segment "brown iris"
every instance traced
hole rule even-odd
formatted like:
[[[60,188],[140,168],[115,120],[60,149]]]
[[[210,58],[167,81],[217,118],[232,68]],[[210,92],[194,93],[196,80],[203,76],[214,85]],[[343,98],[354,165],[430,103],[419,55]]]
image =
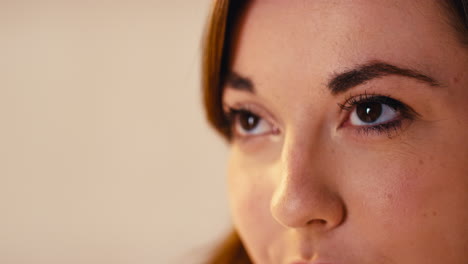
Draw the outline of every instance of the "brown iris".
[[[382,112],[382,105],[381,103],[373,102],[365,102],[367,103],[362,103],[357,106],[356,108],[356,112],[359,119],[366,123],[372,123],[374,122],[381,116]]]
[[[257,116],[248,111],[240,111],[238,116],[240,125],[241,126],[243,130],[248,131],[255,129],[259,122],[260,118]]]

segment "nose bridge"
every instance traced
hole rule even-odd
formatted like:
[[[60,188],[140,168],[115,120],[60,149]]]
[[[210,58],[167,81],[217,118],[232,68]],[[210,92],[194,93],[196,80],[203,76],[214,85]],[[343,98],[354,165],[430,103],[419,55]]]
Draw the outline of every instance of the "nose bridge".
[[[271,211],[274,218],[283,226],[295,228],[310,226],[332,227],[337,225],[342,222],[344,215],[344,206],[337,191],[333,189],[333,185],[332,169],[327,167],[330,163],[327,159],[326,148],[326,144],[318,139],[291,136],[284,141],[280,163],[281,176],[271,200]]]

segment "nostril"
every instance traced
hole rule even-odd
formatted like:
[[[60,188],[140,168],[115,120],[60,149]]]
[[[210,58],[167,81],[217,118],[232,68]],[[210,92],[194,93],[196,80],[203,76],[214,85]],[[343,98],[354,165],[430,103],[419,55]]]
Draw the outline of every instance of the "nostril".
[[[307,225],[313,225],[311,224],[320,225],[326,225],[327,221],[322,219],[311,219],[313,220],[309,220],[307,223]]]

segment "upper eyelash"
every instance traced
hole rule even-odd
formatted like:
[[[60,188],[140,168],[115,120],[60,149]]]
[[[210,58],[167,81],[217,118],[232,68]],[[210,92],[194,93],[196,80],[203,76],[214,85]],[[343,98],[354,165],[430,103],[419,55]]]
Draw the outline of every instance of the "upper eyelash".
[[[242,111],[242,109],[232,108],[233,107],[228,107],[225,111],[224,109],[224,114],[226,119],[228,120],[232,120],[232,117],[237,113],[240,111]]]
[[[364,94],[360,94],[356,96],[352,95],[347,98],[343,104],[339,103],[338,104],[341,110],[349,111],[353,110],[356,105],[368,102],[375,102],[387,105],[395,110],[399,111],[401,115],[405,118],[414,118],[420,115],[410,107],[403,103],[387,95],[377,94],[373,93],[372,95],[366,92]]]
[[[235,116],[241,112],[248,112],[253,115],[260,117],[260,116],[251,110],[246,107],[242,107],[236,108],[232,107],[228,107],[224,114],[226,119],[230,122],[232,122]]]
[[[268,121],[271,122],[267,116],[267,114],[265,113],[260,109],[253,104],[251,103],[238,103],[230,106],[226,104],[223,106],[224,114],[224,118],[230,123],[231,123],[234,117],[241,112],[247,112],[260,118]]]
[[[238,104],[231,105],[223,104],[224,115],[225,114],[227,118],[227,116],[236,112],[243,111],[247,111],[255,114],[255,111],[252,110],[252,107],[250,103],[236,103]]]
[[[364,92],[364,94],[355,95],[351,95],[346,98],[344,102],[345,103],[338,103],[338,106],[343,110],[347,110],[347,111],[351,110],[358,104],[372,101],[373,102],[377,102],[385,104],[390,103],[392,103],[388,101],[397,101],[386,95],[379,94],[373,93],[370,94],[366,92]]]

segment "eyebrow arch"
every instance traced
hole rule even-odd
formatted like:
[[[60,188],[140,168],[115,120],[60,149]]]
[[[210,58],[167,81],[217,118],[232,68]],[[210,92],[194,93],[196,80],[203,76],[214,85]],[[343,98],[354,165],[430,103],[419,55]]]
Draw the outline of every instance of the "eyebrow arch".
[[[371,62],[357,67],[357,68],[346,71],[342,73],[336,74],[329,81],[327,86],[332,94],[335,95],[345,92],[351,88],[360,85],[373,79],[384,77],[390,75],[397,75],[415,79],[426,83],[432,86],[440,86],[440,83],[434,79],[415,70],[402,68],[386,63],[379,61],[373,61]]]
[[[226,78],[226,86],[232,88],[236,90],[245,91],[252,93],[255,93],[255,90],[253,82],[248,78],[244,77],[239,74],[232,71],[230,72],[229,72]]]

